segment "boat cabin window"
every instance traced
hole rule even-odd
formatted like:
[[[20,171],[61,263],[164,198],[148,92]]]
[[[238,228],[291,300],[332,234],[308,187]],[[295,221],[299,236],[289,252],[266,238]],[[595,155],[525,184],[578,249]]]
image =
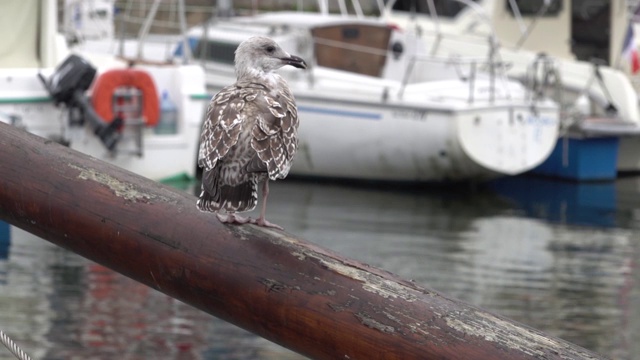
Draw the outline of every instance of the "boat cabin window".
[[[611,31],[611,4],[610,0],[572,0],[571,31],[572,46],[572,51],[579,60],[590,61],[597,59],[602,64],[609,64],[610,41]]]
[[[203,60],[233,65],[234,63],[235,51],[238,45],[235,43],[228,43],[217,41],[207,40],[200,40],[198,43],[194,52],[194,57],[197,59],[205,59]]]
[[[355,73],[380,77],[384,68],[391,35],[391,29],[385,25],[353,24],[342,24],[317,27],[311,30],[314,41],[314,51],[317,65]]]
[[[505,0],[507,8],[513,16],[515,14],[514,7],[514,3],[521,16],[525,17],[528,16],[539,16],[545,2],[545,0]],[[561,12],[563,4],[563,0],[551,0],[550,4],[546,11],[541,16],[557,16]]]
[[[430,15],[430,10],[428,2],[432,0],[396,0],[391,9],[398,11],[412,12]],[[454,0],[433,0],[434,5],[437,15],[448,18],[453,18],[457,16],[460,11],[464,9],[466,5]],[[478,2],[480,0],[471,0],[474,2]]]
[[[99,9],[89,13],[89,18],[92,19],[107,19],[109,14],[108,10],[104,9]]]

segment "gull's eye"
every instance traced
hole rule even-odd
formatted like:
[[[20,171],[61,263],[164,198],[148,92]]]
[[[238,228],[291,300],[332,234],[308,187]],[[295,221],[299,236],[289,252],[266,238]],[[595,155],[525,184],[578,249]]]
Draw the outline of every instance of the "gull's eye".
[[[275,50],[275,46],[269,45],[265,47],[266,52],[269,53],[273,53]]]

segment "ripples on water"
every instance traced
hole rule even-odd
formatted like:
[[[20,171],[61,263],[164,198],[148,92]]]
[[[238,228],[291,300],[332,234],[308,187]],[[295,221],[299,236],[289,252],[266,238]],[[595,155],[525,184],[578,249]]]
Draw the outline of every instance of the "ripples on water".
[[[479,188],[380,188],[287,181],[272,184],[268,214],[271,220],[283,226],[290,232],[365,263],[380,267],[423,285],[542,330],[616,359],[640,359],[640,346],[635,339],[640,327],[638,248],[640,221],[640,179],[628,178],[609,184],[571,184],[530,178],[496,182]],[[34,358],[45,359],[303,359],[289,351],[190,307],[15,228],[5,231],[0,226],[0,328],[8,333]],[[14,359],[1,346],[0,359]]]

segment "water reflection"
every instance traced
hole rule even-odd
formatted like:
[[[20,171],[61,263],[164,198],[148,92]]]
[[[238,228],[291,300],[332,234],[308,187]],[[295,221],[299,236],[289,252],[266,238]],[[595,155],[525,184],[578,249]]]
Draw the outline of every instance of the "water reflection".
[[[31,356],[38,359],[71,359],[78,358],[103,359],[283,359],[300,357],[267,341],[246,332],[100,266],[39,239],[17,228],[12,228],[11,238],[15,240],[10,249],[10,258],[1,262],[8,266],[7,281],[0,285],[0,325]],[[4,348],[0,348],[0,359],[15,359]]]
[[[577,183],[565,181],[552,181],[546,178],[534,177],[517,177],[506,179],[502,179],[492,182],[488,186],[501,196],[514,202],[529,216],[543,219],[547,221],[567,224],[606,227],[616,226],[616,186],[628,180],[623,180],[617,184],[613,182],[595,182]]]
[[[638,234],[640,179],[631,178],[608,184],[591,184],[587,186],[525,178],[478,188],[380,188],[287,181],[273,184],[268,213],[270,219],[295,234],[348,256],[392,272],[447,294],[509,317],[617,359],[640,359],[640,347],[634,339],[640,327],[639,299]],[[16,229],[11,228],[11,243],[0,241],[0,256],[4,245],[6,257],[0,259],[0,325],[33,356],[44,359],[96,358],[151,359],[302,359],[297,355],[201,312]],[[13,358],[0,348],[0,360]]]
[[[9,256],[9,247],[11,242],[9,234],[10,230],[10,227],[7,223],[0,221],[0,284],[6,284],[7,278],[7,260]]]

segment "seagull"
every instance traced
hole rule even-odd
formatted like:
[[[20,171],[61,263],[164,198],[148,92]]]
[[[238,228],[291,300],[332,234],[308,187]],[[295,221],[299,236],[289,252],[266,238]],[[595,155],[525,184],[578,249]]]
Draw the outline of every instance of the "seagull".
[[[303,69],[307,68],[305,61],[284,51],[276,42],[267,37],[255,36],[243,41],[235,51],[235,63],[236,83],[224,88],[211,99],[201,135],[198,162],[199,167],[203,168],[202,191],[196,205],[202,211],[215,212],[217,217],[222,223],[237,224],[251,223],[261,226],[283,229],[278,225],[267,221],[265,217],[267,200],[269,192],[268,181],[287,177],[298,145],[297,131],[298,125],[297,109],[294,97],[286,82],[275,70],[287,65]],[[258,196],[257,187],[262,182],[262,205],[259,219],[245,218],[235,213],[254,210],[257,204]]]

